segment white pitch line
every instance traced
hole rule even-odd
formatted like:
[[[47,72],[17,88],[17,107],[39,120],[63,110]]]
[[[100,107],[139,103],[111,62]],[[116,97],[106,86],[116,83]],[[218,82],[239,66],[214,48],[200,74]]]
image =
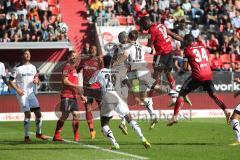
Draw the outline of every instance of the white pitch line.
[[[146,157],[145,157],[137,155],[132,154],[125,152],[118,151],[107,149],[102,148],[94,145],[87,145],[80,142],[77,142],[69,140],[63,139],[63,141],[69,143],[78,144],[85,147],[94,149],[106,152],[108,152],[112,153],[126,156],[134,158],[141,160],[147,160],[150,158]],[[28,132],[32,135],[34,135],[37,133],[32,132]],[[50,139],[52,139],[54,138],[50,136],[46,136]]]

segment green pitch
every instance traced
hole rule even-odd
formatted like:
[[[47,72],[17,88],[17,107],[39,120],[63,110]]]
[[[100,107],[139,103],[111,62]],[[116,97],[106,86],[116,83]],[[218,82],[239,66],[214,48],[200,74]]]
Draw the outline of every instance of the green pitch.
[[[110,125],[118,142],[119,142],[121,149],[116,152],[109,152],[108,148],[109,144],[100,131],[100,125],[99,121],[95,121],[95,126],[97,133],[96,139],[92,142],[89,138],[89,132],[85,121],[80,121],[80,132],[81,142],[77,144],[72,142],[73,136],[70,122],[65,123],[62,135],[63,138],[70,141],[61,143],[57,142],[53,143],[49,138],[49,141],[43,141],[36,139],[33,134],[31,137],[32,143],[28,144],[23,144],[23,122],[0,122],[0,160],[54,160],[93,160],[123,160],[142,159],[146,158],[156,160],[235,160],[239,159],[240,146],[230,146],[227,144],[234,142],[234,137],[230,126],[226,126],[225,119],[194,119],[191,121],[180,121],[177,125],[170,127],[166,127],[166,122],[160,122],[155,129],[151,130],[148,129],[150,123],[140,121],[139,123],[146,137],[153,146],[149,149],[145,149],[140,142],[138,138],[133,132],[130,127],[128,127],[129,135],[124,136],[118,128],[119,121],[112,121]],[[49,136],[53,136],[56,122],[54,121],[45,121],[43,124],[43,132]],[[31,121],[31,131],[34,132],[35,124]]]

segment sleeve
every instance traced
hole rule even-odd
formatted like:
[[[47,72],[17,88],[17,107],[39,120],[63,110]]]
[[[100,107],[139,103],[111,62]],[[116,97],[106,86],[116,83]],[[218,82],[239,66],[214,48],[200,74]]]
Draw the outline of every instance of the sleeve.
[[[150,36],[151,35],[150,39],[153,43],[154,42],[156,38],[156,34],[154,33],[153,29],[150,29],[149,32]]]
[[[16,78],[18,74],[18,68],[16,67],[15,66],[10,76],[10,80],[12,80],[16,79]]]
[[[145,53],[150,54],[151,54],[153,50],[152,49],[151,47],[143,46],[143,49]]]

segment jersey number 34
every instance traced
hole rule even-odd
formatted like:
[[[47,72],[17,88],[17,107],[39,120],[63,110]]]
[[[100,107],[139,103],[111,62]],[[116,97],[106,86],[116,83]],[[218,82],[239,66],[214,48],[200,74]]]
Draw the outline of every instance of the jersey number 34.
[[[202,60],[206,59],[204,60],[208,61],[208,58],[205,48],[200,48],[202,49],[193,49],[193,52],[196,56],[195,61],[198,62],[202,62]]]

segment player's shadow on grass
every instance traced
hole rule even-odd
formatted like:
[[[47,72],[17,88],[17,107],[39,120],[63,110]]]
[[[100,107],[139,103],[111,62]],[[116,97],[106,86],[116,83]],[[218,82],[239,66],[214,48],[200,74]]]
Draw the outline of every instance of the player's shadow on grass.
[[[183,145],[187,146],[196,145],[200,146],[211,145],[216,145],[216,143],[202,143],[194,142],[196,143],[193,142],[191,143],[150,143],[153,145],[180,145],[178,146]]]

